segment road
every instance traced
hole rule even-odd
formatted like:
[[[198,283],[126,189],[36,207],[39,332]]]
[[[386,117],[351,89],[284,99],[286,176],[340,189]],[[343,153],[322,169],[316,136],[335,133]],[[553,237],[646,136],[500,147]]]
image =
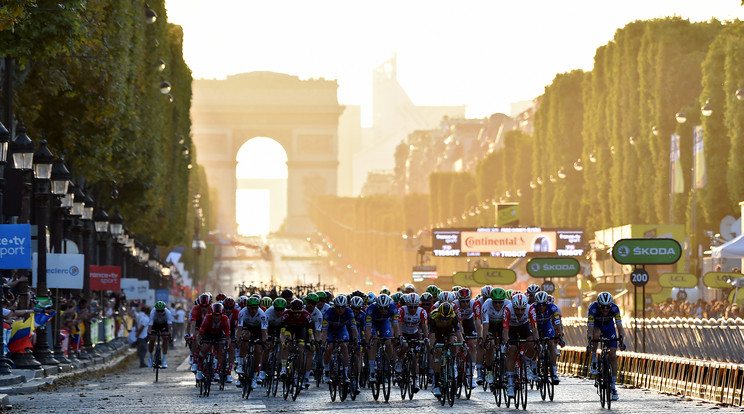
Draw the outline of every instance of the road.
[[[498,410],[490,394],[475,389],[471,400],[457,400],[454,407],[441,407],[429,391],[421,391],[410,401],[401,401],[394,387],[389,403],[375,402],[368,390],[364,390],[357,400],[331,403],[327,389],[323,387],[303,391],[295,402],[263,396],[261,392],[253,392],[248,400],[242,400],[238,389],[232,385],[220,392],[215,385],[209,397],[201,398],[194,384],[194,377],[184,362],[178,365],[177,361],[185,361],[186,350],[181,346],[169,358],[173,367],[161,372],[160,381],[154,384],[154,375],[150,369],[133,368],[105,375],[100,378],[83,380],[74,385],[62,387],[54,391],[12,396],[10,400],[15,412],[36,413],[162,413],[241,413],[250,412],[295,413],[328,412],[369,414],[373,410],[382,408],[388,413],[471,412],[514,412],[514,408]],[[742,408],[724,407],[659,394],[655,392],[621,387],[619,391],[621,400],[612,404],[613,412],[624,413],[698,413],[714,409],[719,413],[742,413]],[[527,411],[537,413],[603,413],[591,382],[583,379],[562,377],[563,382],[556,389],[555,402],[542,402],[537,391],[529,392]]]

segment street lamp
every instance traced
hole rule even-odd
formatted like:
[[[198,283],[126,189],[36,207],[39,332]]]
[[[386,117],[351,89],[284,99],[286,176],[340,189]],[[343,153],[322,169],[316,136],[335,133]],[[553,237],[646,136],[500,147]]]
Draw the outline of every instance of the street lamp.
[[[11,147],[15,168],[24,171],[31,171],[33,164],[33,159],[34,145],[33,143],[26,133],[25,125],[21,123],[18,129],[18,133],[14,141],[12,142]]]
[[[740,101],[744,101],[744,88],[739,88],[736,92],[736,98]]]
[[[73,202],[74,187],[70,183],[71,175],[65,166],[62,158],[55,159],[51,174],[52,186],[52,193],[58,197],[60,205],[55,208],[54,223],[51,227],[52,241],[52,247],[56,253],[64,253],[63,242],[64,223],[66,214],[72,206]],[[54,303],[57,314],[54,319],[53,344],[54,351],[53,352],[54,358],[63,364],[70,364],[71,361],[66,358],[61,346],[60,335],[60,322],[59,290],[55,289]]]
[[[706,117],[707,117],[711,116],[713,112],[712,108],[709,103],[709,100],[706,100],[706,102],[701,108],[701,114]]]
[[[687,121],[687,117],[684,112],[679,112],[675,114],[675,117],[677,121],[679,124],[683,124]]]
[[[659,128],[655,125],[653,125],[651,131],[654,136],[658,136],[659,134]]]
[[[581,171],[584,169],[584,165],[580,158],[573,164],[573,168],[577,171]]]
[[[0,224],[4,224],[4,213],[2,208],[3,202],[3,195],[5,183],[4,172],[7,161],[7,153],[10,140],[10,133],[1,122],[0,124]],[[0,375],[10,375],[11,373],[10,365],[7,363],[5,358],[0,358]],[[0,323],[0,349],[4,349],[4,326]],[[0,298],[5,296],[4,295],[2,284],[0,284]],[[0,314],[3,314],[3,301],[0,299]],[[3,276],[9,276],[9,270],[2,270]]]
[[[146,3],[145,6],[146,7],[145,14],[145,22],[148,24],[154,24],[158,17],[155,11]]]
[[[64,165],[64,159],[59,158],[54,161],[51,173],[52,187],[52,194],[59,196],[65,196],[68,190],[69,182],[71,175]]]
[[[163,80],[161,83],[159,87],[161,94],[165,94],[164,95],[169,93],[171,89],[171,84],[168,82]]]

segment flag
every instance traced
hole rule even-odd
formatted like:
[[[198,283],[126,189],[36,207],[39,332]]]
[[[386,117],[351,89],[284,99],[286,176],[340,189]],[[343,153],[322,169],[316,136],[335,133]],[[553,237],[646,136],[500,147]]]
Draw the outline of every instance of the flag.
[[[53,311],[52,312],[48,314],[44,312],[36,313],[35,318],[35,325],[38,326],[46,325],[56,313],[57,312]]]
[[[706,167],[705,163],[704,152],[703,131],[703,127],[700,125],[694,127],[693,132],[694,141],[693,152],[693,172],[694,170],[693,182],[694,188],[702,188],[706,185],[707,179]]]
[[[34,330],[34,318],[30,317],[23,321],[16,321],[11,324],[11,335],[7,345],[10,352],[17,353],[23,353],[26,348],[33,348],[33,344],[31,342],[31,336]]]
[[[672,134],[671,137],[670,160],[670,173],[671,193],[684,193],[684,182],[680,159],[680,136],[677,134]]]

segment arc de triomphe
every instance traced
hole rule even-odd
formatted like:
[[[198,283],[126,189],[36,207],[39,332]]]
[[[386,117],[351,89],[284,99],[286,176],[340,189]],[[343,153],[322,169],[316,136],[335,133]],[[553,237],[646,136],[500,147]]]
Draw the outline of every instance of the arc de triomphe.
[[[229,76],[223,80],[194,80],[191,112],[193,137],[199,165],[204,166],[210,188],[217,189],[218,211],[218,231],[228,234],[237,234],[236,212],[236,159],[238,151],[245,142],[256,137],[269,137],[280,143],[286,151],[288,160],[286,234],[291,235],[309,235],[314,228],[309,218],[307,198],[312,195],[337,194],[338,141],[338,119],[343,111],[337,100],[337,81],[320,79],[301,80],[295,76],[270,72],[252,72]]]

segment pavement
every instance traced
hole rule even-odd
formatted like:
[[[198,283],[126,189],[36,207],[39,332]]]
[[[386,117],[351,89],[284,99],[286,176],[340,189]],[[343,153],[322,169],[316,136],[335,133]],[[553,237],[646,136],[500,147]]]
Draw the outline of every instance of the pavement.
[[[65,379],[69,379],[82,374],[106,371],[116,366],[123,360],[129,356],[136,353],[136,349],[130,347],[122,338],[113,341],[106,346],[95,347],[99,356],[93,356],[89,359],[75,359],[69,364],[45,365],[38,369],[12,369],[11,375],[0,376],[0,408],[10,409],[10,395],[27,394],[49,389]]]

